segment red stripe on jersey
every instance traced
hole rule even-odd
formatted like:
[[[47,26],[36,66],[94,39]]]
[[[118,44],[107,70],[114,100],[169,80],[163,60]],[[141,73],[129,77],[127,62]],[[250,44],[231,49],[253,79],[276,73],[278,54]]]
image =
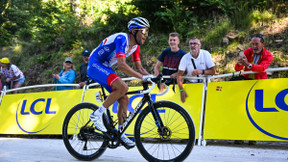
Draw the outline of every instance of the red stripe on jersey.
[[[125,53],[121,52],[117,53],[116,55],[117,59],[119,57],[126,57]]]
[[[110,74],[107,78],[107,84],[112,87],[113,83],[120,78],[114,73]]]
[[[107,41],[107,39],[105,39],[102,45],[105,45]]]
[[[140,46],[138,45],[136,49],[132,55],[132,61],[134,62],[141,61],[140,58]]]

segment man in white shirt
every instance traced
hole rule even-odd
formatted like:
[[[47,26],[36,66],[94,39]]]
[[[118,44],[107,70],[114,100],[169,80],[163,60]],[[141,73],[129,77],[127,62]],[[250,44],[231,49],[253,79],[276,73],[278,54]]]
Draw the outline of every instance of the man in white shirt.
[[[212,58],[210,53],[208,51],[204,50],[201,49],[201,41],[197,38],[194,38],[190,39],[189,44],[190,52],[184,55],[181,60],[178,69],[177,82],[179,87],[181,98],[181,102],[182,100],[183,104],[188,96],[184,89],[183,88],[183,77],[182,77],[185,71],[187,71],[187,76],[199,76],[199,77],[207,75],[211,75],[215,74],[215,65]],[[189,82],[196,83],[200,81],[201,80],[189,79]]]

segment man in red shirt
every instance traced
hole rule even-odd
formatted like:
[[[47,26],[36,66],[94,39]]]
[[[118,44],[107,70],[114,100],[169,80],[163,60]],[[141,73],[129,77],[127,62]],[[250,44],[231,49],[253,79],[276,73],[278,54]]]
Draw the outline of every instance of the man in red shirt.
[[[249,49],[244,50],[244,56],[243,57],[239,56],[237,64],[235,66],[235,70],[238,71],[242,70],[244,66],[244,71],[249,71],[258,72],[260,73],[250,74],[244,74],[245,79],[267,79],[267,73],[263,71],[265,71],[273,60],[273,56],[272,55],[264,46],[265,45],[264,36],[261,34],[253,34],[251,38],[251,43],[252,47],[248,48]]]

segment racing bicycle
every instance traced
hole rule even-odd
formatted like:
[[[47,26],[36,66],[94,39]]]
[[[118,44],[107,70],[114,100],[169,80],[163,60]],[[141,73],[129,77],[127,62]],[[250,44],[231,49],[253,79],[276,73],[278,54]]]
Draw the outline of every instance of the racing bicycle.
[[[80,160],[92,160],[102,155],[107,148],[114,149],[121,146],[121,136],[129,126],[134,119],[138,116],[134,128],[134,137],[137,148],[143,157],[148,161],[183,161],[190,153],[193,148],[195,141],[195,127],[192,119],[188,112],[181,106],[171,101],[161,101],[153,102],[150,92],[153,88],[163,80],[160,75],[149,80],[152,84],[150,88],[148,82],[143,82],[143,90],[133,91],[127,92],[127,94],[143,94],[143,97],[134,110],[127,118],[124,122],[122,127],[116,130],[117,120],[113,120],[113,117],[108,109],[103,115],[103,120],[104,124],[107,129],[107,132],[102,132],[96,129],[93,123],[89,118],[89,115],[99,107],[92,103],[81,103],[76,105],[69,111],[64,120],[62,133],[64,144],[71,155]],[[102,86],[102,97],[106,98],[104,89]],[[162,95],[168,91],[168,85],[166,91],[158,95]],[[144,109],[142,110],[146,103],[148,103]]]

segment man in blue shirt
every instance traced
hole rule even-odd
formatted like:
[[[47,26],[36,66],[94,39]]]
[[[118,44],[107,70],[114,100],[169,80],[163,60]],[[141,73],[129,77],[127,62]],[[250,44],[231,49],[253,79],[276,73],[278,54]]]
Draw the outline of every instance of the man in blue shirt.
[[[162,70],[162,74],[164,75],[168,75],[172,78],[176,78],[177,76],[177,74],[179,63],[181,59],[186,53],[185,51],[179,48],[180,39],[179,38],[179,34],[175,32],[173,32],[169,34],[169,38],[168,43],[170,47],[162,51],[162,52],[158,58],[158,60],[155,66],[154,67],[154,74],[156,77],[160,73],[159,70],[160,66],[163,65]],[[172,80],[173,79],[167,79],[167,82],[165,83],[171,84]],[[162,91],[164,87],[162,84],[161,88],[161,92]]]

